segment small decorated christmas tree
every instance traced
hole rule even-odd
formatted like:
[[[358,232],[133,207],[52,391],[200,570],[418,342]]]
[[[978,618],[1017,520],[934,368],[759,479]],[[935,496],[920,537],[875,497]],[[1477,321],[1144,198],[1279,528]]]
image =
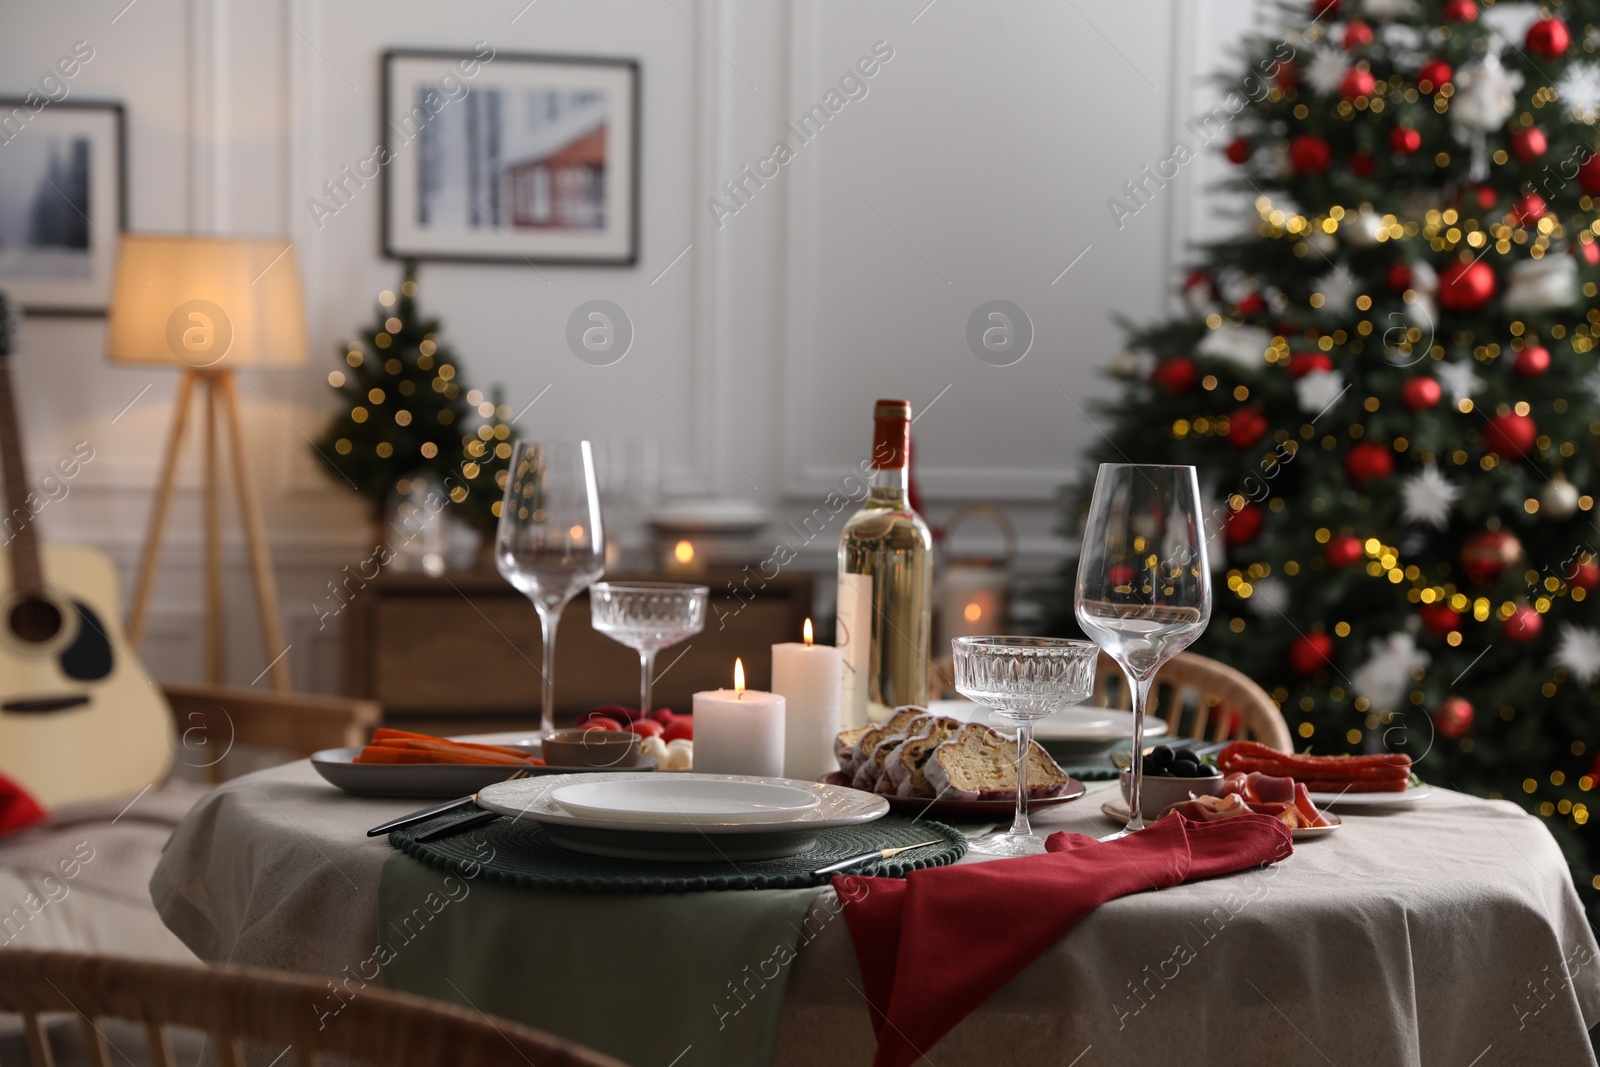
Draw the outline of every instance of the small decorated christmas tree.
[[[349,407],[328,426],[315,450],[333,471],[381,510],[399,481],[415,475],[430,475],[444,487],[459,517],[491,536],[497,520],[510,452],[509,410],[465,385],[459,362],[441,339],[439,321],[420,316],[415,263],[407,261],[399,293],[381,292],[377,320],[360,340],[349,343],[342,354],[347,369],[331,371],[327,379]]]

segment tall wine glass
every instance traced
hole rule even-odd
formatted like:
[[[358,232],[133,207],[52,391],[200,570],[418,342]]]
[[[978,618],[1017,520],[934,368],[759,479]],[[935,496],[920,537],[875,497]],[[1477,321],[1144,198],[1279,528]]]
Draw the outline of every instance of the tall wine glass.
[[[1098,649],[1088,641],[1037,637],[973,636],[952,639],[955,687],[960,694],[1016,724],[1016,797],[1014,821],[1009,833],[972,843],[971,849],[990,855],[1023,856],[1046,851],[1045,841],[1033,835],[1028,819],[1027,766],[1032,746],[1032,723],[1062,708],[1082,703],[1092,691]]]
[[[702,585],[653,582],[620,583],[600,582],[592,586],[590,595],[591,623],[596,630],[637,651],[641,662],[641,715],[648,715],[652,708],[653,665],[657,652],[701,631],[704,626],[709,588]]]
[[[605,546],[592,450],[589,441],[543,444],[518,439],[514,444],[496,537],[495,552],[497,569],[510,583],[532,601],[540,617],[543,637],[543,659],[540,730],[544,738],[554,731],[554,651],[561,612],[572,597],[598,579],[604,572]]]
[[[1209,621],[1212,600],[1206,534],[1195,468],[1191,466],[1103,464],[1099,468],[1079,561],[1074,612],[1087,634],[1122,668],[1128,684],[1134,717],[1129,819],[1124,830],[1110,837],[1120,837],[1144,828],[1141,810],[1144,717],[1151,684],[1158,669],[1200,635]]]

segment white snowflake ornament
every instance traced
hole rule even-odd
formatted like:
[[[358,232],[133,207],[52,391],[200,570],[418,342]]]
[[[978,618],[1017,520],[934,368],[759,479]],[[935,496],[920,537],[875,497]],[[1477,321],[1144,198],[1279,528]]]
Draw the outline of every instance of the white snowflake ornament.
[[[1459,405],[1462,400],[1469,399],[1483,387],[1483,381],[1477,374],[1470,363],[1441,363],[1434,368],[1436,375],[1450,394],[1454,404]]]
[[[1325,46],[1316,48],[1306,70],[1305,79],[1308,85],[1318,94],[1325,97],[1335,95],[1338,91],[1341,83],[1351,66],[1351,61],[1347,53],[1341,50]]]
[[[1505,70],[1497,51],[1492,50],[1480,61],[1467,65],[1455,73],[1456,91],[1450,102],[1449,115],[1453,124],[1459,129],[1473,133],[1487,133],[1501,128],[1516,109],[1516,94],[1523,84],[1523,76],[1518,72]]]
[[[1560,626],[1560,635],[1552,662],[1555,666],[1565,669],[1574,680],[1584,685],[1588,685],[1600,676],[1600,633],[1594,629],[1563,622]]]
[[[1405,480],[1402,489],[1402,517],[1407,522],[1428,525],[1441,530],[1447,527],[1452,505],[1460,497],[1461,489],[1444,478],[1434,465],[1429,464]]]
[[[1362,0],[1361,11],[1364,16],[1375,21],[1387,22],[1407,16],[1414,10],[1414,0]]]
[[[1413,683],[1412,671],[1429,666],[1431,655],[1417,648],[1411,634],[1403,632],[1395,632],[1382,639],[1374,638],[1369,643],[1369,657],[1351,674],[1350,681],[1353,689],[1368,700],[1375,710],[1396,707]]]
[[[1264,328],[1239,326],[1227,322],[1208,332],[1197,347],[1196,354],[1224,359],[1246,369],[1258,369],[1263,365],[1265,353],[1272,340],[1272,335]]]
[[[1262,618],[1270,620],[1286,617],[1290,599],[1288,585],[1280,579],[1273,577],[1266,577],[1252,583],[1252,594],[1248,601],[1248,605],[1251,611]]]
[[[1579,60],[1571,62],[1555,86],[1558,99],[1576,120],[1593,125],[1600,117],[1600,63]]]
[[[1546,311],[1570,308],[1578,302],[1579,272],[1577,261],[1569,255],[1548,254],[1540,258],[1520,261],[1511,268],[1503,306],[1509,311]]]
[[[1311,371],[1294,383],[1298,402],[1302,410],[1314,416],[1323,414],[1343,395],[1346,389],[1343,373],[1337,370]]]
[[[1335,266],[1330,272],[1315,281],[1315,291],[1321,293],[1324,299],[1322,310],[1329,313],[1344,314],[1350,310],[1357,286],[1348,272],[1339,266]]]

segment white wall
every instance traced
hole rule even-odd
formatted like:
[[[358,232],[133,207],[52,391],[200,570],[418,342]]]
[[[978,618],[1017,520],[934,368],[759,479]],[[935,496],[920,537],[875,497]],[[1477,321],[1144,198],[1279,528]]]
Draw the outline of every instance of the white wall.
[[[1217,161],[1195,163],[1119,231],[1105,204],[1123,182],[1170,153],[1181,122],[1217,94],[1203,78],[1252,14],[1253,0],[1080,0],[1075,4],[957,0],[568,0],[379,3],[374,0],[142,0],[59,5],[3,0],[0,93],[23,91],[78,39],[96,51],[72,86],[75,99],[120,99],[128,111],[130,229],[293,235],[305,278],[312,368],[251,376],[242,389],[301,686],[335,688],[339,661],[334,627],[319,633],[310,603],[339,567],[365,557],[368,533],[360,507],[316,470],[305,446],[332,408],[323,382],[342,341],[371,318],[376,291],[394,285],[399,266],[380,257],[377,185],[318,229],[305,203],[342,166],[370,154],[378,124],[381,51],[398,46],[452,47],[638,57],[643,81],[641,265],[631,270],[424,265],[424,307],[440,316],[474,383],[501,383],[514,409],[551,386],[520,427],[532,435],[652,434],[660,441],[670,493],[754,496],[783,518],[808,513],[838,473],[867,451],[871,400],[903,394],[917,407],[918,475],[935,519],[964,500],[1002,503],[1020,525],[1029,569],[1047,568],[1058,550],[1052,496],[1095,431],[1075,409],[1108,389],[1097,373],[1121,347],[1112,313],[1148,318],[1170,304],[1168,283],[1186,241],[1207,227],[1199,196]],[[17,370],[34,467],[87,438],[98,452],[67,500],[43,514],[46,536],[98,543],[132,576],[175,378],[107,365],[103,320],[34,319],[25,327]],[[162,677],[199,674],[198,464],[190,463],[172,525],[147,658]],[[752,164],[878,40],[895,55],[813,142],[720,228],[706,204],[745,162]],[[620,303],[636,324],[634,350],[611,368],[588,367],[566,351],[562,330],[572,308],[597,296]],[[966,320],[977,304],[998,297],[1020,304],[1035,324],[1033,351],[1012,368],[983,365],[966,347]],[[264,667],[236,531],[230,549],[229,680],[248,683]]]

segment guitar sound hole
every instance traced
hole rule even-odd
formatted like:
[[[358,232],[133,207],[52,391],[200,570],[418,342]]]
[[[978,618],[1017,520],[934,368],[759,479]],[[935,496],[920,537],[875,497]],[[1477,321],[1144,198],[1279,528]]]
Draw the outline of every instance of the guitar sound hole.
[[[60,633],[63,623],[62,613],[52,604],[41,597],[28,597],[18,602],[11,610],[8,621],[11,630],[20,640],[31,643],[44,643]]]

